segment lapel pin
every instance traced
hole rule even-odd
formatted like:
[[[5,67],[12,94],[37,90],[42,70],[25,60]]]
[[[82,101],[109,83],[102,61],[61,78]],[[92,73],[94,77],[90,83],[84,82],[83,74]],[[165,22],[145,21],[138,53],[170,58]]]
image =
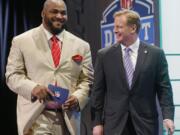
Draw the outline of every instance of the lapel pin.
[[[144,50],[144,53],[147,54],[147,50]]]

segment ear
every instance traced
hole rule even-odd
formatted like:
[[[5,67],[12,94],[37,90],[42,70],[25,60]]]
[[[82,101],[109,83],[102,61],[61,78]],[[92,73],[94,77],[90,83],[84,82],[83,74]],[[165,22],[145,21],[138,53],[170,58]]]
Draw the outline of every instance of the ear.
[[[42,9],[41,13],[41,17],[44,18],[45,14],[44,16],[44,11]]]
[[[137,27],[134,23],[131,27],[131,33],[136,33]]]

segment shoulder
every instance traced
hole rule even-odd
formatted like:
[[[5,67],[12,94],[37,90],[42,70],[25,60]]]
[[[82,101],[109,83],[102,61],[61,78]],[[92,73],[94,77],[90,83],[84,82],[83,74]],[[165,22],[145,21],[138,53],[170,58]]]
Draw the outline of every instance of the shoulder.
[[[33,28],[22,33],[14,37],[13,36],[13,41],[26,41],[27,43],[27,39],[31,38],[33,35],[33,34],[38,32],[39,30],[40,32],[40,27],[37,27]]]
[[[151,45],[145,42],[141,41],[140,44],[141,45],[145,47],[149,52],[154,53],[164,53],[163,49],[162,49],[159,47],[155,45]]]
[[[64,38],[68,40],[69,41],[70,41],[75,45],[85,46],[89,46],[89,43],[81,38],[65,30],[64,33]]]
[[[105,55],[110,53],[115,49],[119,47],[119,44],[114,44],[110,46],[108,46],[106,47],[98,50],[98,55]]]

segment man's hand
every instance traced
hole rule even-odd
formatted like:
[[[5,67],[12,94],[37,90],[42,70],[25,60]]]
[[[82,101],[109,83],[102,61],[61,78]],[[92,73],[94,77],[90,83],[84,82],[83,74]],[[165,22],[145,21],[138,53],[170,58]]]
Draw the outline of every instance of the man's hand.
[[[173,135],[175,127],[173,121],[169,119],[165,119],[164,121],[163,119],[163,124],[166,130],[166,132],[169,132],[169,135]]]
[[[76,97],[72,95],[72,96],[69,97],[67,101],[63,104],[63,109],[66,110],[72,110],[77,108],[78,106],[79,108],[79,103],[77,98]]]
[[[93,135],[103,135],[103,125],[98,125],[94,127],[93,130]]]
[[[32,91],[32,96],[39,100],[41,102],[43,102],[46,98],[48,95],[54,96],[53,92],[48,89],[47,87],[39,85],[37,85]]]

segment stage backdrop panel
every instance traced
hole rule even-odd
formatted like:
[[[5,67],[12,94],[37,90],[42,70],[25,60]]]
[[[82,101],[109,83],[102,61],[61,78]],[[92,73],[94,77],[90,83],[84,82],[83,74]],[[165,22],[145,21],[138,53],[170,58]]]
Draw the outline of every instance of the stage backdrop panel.
[[[180,21],[180,17],[178,14],[178,12],[180,8],[180,0],[160,0],[160,6],[161,16],[160,20],[161,24],[161,46],[164,50],[166,55],[169,67],[170,78],[171,80],[174,94],[175,112],[175,125],[176,129],[175,131],[175,135],[179,135],[180,133],[180,97],[179,99],[180,93],[180,47],[179,42],[180,44],[179,31]]]

